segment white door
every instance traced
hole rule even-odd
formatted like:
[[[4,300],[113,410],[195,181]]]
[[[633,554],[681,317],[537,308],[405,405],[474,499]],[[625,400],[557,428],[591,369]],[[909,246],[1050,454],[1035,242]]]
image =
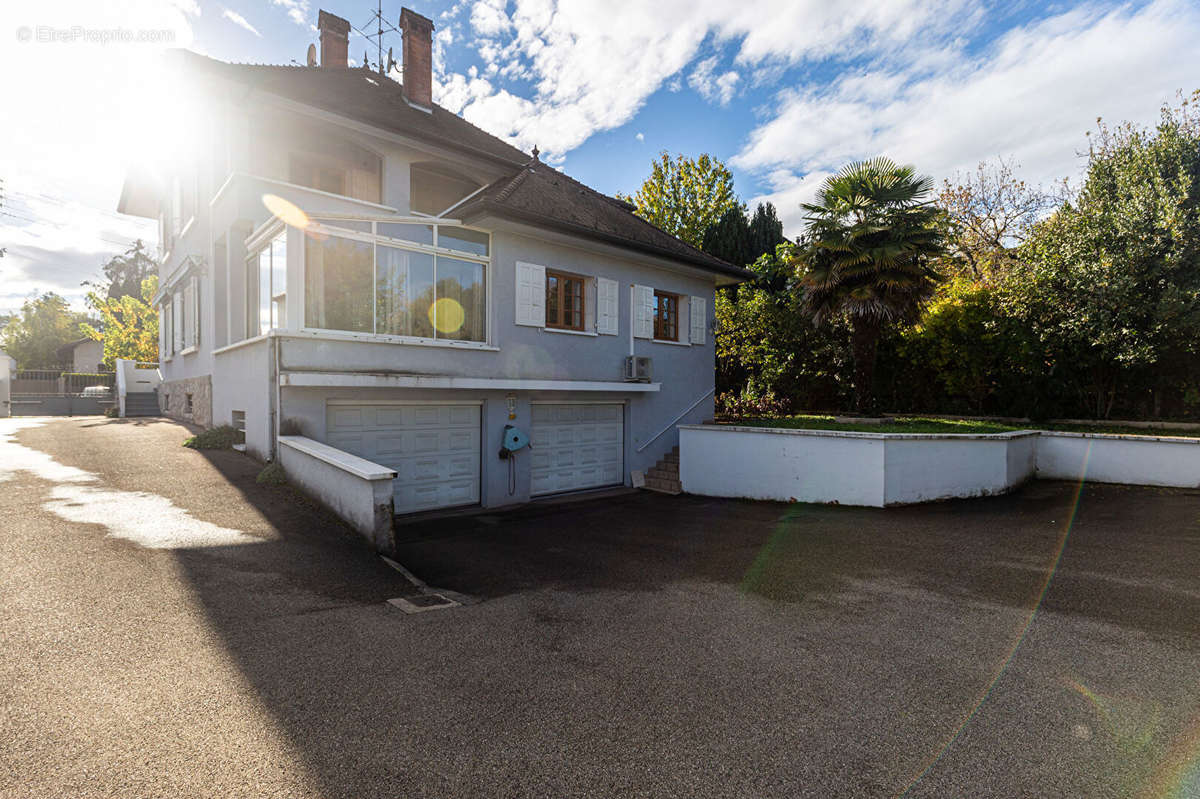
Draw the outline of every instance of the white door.
[[[399,514],[440,508],[474,504],[480,502],[480,406],[476,404],[452,405],[417,404],[350,404],[330,403],[327,408],[327,438],[330,445],[395,470],[394,491],[395,512]]]
[[[532,483],[531,492],[533,496],[622,484],[623,478],[623,404],[538,404],[532,404],[531,452]]]

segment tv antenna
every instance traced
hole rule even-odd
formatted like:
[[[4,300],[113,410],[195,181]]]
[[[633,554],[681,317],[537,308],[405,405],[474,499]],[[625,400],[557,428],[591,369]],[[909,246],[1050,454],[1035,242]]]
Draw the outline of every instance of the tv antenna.
[[[373,42],[376,46],[377,52],[377,60],[376,65],[380,76],[386,76],[397,63],[392,56],[392,48],[388,47],[387,60],[384,62],[383,45],[384,35],[390,33],[399,33],[400,31],[382,16],[382,0],[377,0],[377,8],[372,11],[372,15],[362,28],[369,30],[372,26],[376,27],[374,32],[367,32],[357,27],[352,26],[355,31],[369,42]],[[364,53],[364,68],[370,68],[366,60],[366,53]]]

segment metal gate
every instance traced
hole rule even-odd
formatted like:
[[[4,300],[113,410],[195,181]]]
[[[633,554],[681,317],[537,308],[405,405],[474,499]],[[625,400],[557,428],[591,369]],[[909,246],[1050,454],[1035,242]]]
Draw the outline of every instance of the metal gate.
[[[115,372],[93,373],[76,373],[57,369],[17,370],[10,383],[9,409],[12,416],[57,416],[100,415],[115,404]]]

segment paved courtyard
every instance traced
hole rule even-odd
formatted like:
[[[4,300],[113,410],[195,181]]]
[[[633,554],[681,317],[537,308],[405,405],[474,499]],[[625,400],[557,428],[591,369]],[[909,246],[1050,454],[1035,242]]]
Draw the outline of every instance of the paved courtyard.
[[[399,560],[421,579],[483,600],[465,607],[406,615],[385,602],[413,588],[333,519],[290,489],[255,484],[258,465],[238,453],[184,450],[185,427],[163,421],[82,418],[0,421],[0,797],[413,797],[432,796],[1200,797],[1200,492],[1035,482],[1013,496],[883,510],[759,503],[635,494],[423,522],[402,528]]]

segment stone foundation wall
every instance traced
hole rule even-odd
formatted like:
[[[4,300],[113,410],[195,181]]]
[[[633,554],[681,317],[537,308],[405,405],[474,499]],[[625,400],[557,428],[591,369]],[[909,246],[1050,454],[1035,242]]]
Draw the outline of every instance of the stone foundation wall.
[[[164,382],[158,387],[159,405],[166,417],[189,422],[207,428],[213,427],[212,404],[212,385],[210,376],[205,376]],[[187,398],[191,394],[191,408],[189,413]]]

